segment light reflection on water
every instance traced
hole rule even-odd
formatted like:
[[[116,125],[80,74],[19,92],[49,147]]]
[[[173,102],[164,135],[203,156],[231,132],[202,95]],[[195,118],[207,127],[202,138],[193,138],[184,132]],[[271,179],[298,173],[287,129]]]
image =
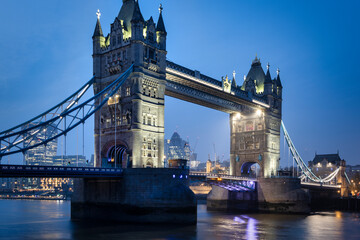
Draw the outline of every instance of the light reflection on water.
[[[247,239],[251,240],[260,239],[324,239],[328,240],[335,239],[360,239],[360,214],[337,212],[325,212],[308,216],[300,215],[254,214],[231,214],[211,212],[206,212],[206,205],[198,205],[198,226],[151,225],[134,225],[95,223],[82,223],[70,221],[70,202],[62,201],[37,201],[15,200],[0,200],[0,239],[30,239],[69,239],[73,240],[92,239],[157,239]]]

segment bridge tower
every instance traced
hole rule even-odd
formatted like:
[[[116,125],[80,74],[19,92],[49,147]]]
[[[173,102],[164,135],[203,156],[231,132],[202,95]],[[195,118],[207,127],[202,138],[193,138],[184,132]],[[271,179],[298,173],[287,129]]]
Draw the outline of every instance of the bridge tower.
[[[265,74],[261,65],[260,59],[256,57],[253,61],[248,75],[244,77],[244,82],[242,86],[242,90],[246,91],[253,100],[259,99],[266,100],[268,106],[263,106],[260,104],[258,109],[250,108],[244,108],[243,112],[230,114],[230,132],[231,136],[230,157],[230,174],[237,176],[245,176],[250,172],[251,166],[257,163],[260,167],[260,177],[269,177],[277,175],[277,171],[279,167],[280,153],[280,131],[282,112],[282,86],[280,78],[280,70],[277,71],[277,77],[271,80],[270,67],[268,63],[267,68],[267,73]]]
[[[121,9],[111,26],[111,31],[105,38],[100,23],[100,12],[97,13],[98,17],[93,37],[93,67],[95,79],[94,90],[95,95],[116,79],[133,64],[134,68],[133,72],[122,86],[115,97],[109,99],[108,104],[95,114],[95,166],[100,167],[131,167],[135,168],[152,167],[163,167],[164,147],[164,104],[166,57],[166,40],[167,34],[162,15],[162,6],[158,9],[161,11],[156,25],[152,17],[145,22],[137,0],[124,0]]]

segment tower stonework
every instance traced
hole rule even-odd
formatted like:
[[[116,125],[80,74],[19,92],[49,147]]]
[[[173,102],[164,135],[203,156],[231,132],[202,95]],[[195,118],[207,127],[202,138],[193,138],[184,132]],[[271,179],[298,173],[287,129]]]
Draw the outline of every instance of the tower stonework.
[[[247,91],[249,95],[254,99],[258,98],[267,99],[268,105],[257,109],[251,108],[246,108],[240,113],[236,113],[230,114],[230,133],[231,137],[230,156],[230,174],[237,176],[245,176],[251,171],[251,166],[257,163],[260,167],[260,177],[269,177],[277,175],[280,158],[280,132],[282,109],[282,87],[279,72],[276,79],[271,79],[269,68],[269,64],[266,76],[261,66],[260,59],[255,58],[248,74],[244,79],[242,90]]]
[[[135,168],[156,167],[163,167],[164,149],[164,105],[166,58],[166,32],[162,16],[162,10],[160,6],[160,16],[157,24],[155,24],[152,17],[146,22],[141,13],[138,2],[134,0],[124,0],[119,14],[111,25],[111,32],[105,38],[102,31],[99,12],[93,39],[93,66],[95,79],[94,88],[94,94],[98,93],[124,73],[133,64],[133,71],[116,94],[108,102],[104,107],[95,114],[95,167],[131,167]]]

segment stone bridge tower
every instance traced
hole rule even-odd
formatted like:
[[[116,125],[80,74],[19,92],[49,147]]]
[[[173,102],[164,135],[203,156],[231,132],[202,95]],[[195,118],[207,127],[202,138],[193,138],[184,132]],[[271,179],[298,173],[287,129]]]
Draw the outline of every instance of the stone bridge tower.
[[[103,108],[95,114],[95,166],[100,167],[131,167],[135,168],[152,167],[163,167],[164,149],[164,104],[166,57],[166,32],[162,14],[162,7],[160,6],[160,15],[156,25],[152,17],[145,22],[137,0],[123,0],[123,4],[119,13],[111,25],[111,32],[105,37],[101,28],[99,11],[93,38],[93,66],[95,79],[94,90],[95,95],[116,79],[134,63],[134,70],[115,96],[111,98]]]
[[[280,153],[280,132],[282,109],[282,86],[278,69],[276,79],[271,79],[269,63],[267,67],[267,73],[265,74],[261,66],[260,59],[256,58],[252,63],[251,68],[247,76],[245,76],[242,90],[246,91],[255,103],[257,99],[267,100],[268,106],[262,106],[260,103],[258,109],[250,108],[246,108],[240,113],[234,113],[230,115],[231,146],[230,147],[230,174],[237,176],[246,176],[250,171],[251,166],[257,163],[260,167],[259,172],[261,177],[270,177],[276,175],[279,167]]]

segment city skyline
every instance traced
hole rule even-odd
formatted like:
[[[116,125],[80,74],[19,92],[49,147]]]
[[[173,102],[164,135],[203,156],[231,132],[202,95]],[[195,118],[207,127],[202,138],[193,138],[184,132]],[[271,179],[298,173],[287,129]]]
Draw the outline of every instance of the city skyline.
[[[312,160],[315,153],[336,153],[339,149],[341,157],[353,165],[359,163],[356,133],[360,133],[359,128],[356,124],[360,117],[356,107],[358,82],[354,78],[359,75],[356,58],[359,52],[356,42],[360,34],[348,24],[357,20],[355,10],[336,5],[335,1],[326,4],[305,2],[288,5],[283,1],[278,1],[274,4],[264,3],[260,4],[229,1],[204,5],[204,1],[190,2],[192,1],[172,2],[164,1],[164,19],[168,32],[168,59],[174,61],[220,80],[221,76],[230,75],[236,69],[238,85],[242,84],[242,76],[248,72],[252,61],[256,54],[261,60],[263,69],[269,61],[273,78],[279,66],[284,87],[283,119],[299,151],[305,160]],[[24,121],[50,107],[66,97],[92,76],[91,39],[96,20],[95,12],[99,8],[102,13],[101,22],[105,33],[109,32],[109,27],[121,4],[121,0],[105,4],[94,1],[88,1],[83,10],[84,3],[49,3],[42,5],[40,0],[38,3],[23,2],[23,9],[14,3],[5,3],[8,10],[4,15],[9,21],[2,31],[7,32],[12,36],[12,41],[0,40],[0,46],[7,58],[0,59],[4,74],[0,79],[2,108],[0,114],[11,118],[2,117],[0,121],[2,131]],[[198,150],[200,161],[207,161],[207,154],[213,154],[214,142],[219,154],[229,154],[229,118],[227,114],[166,97],[165,110],[165,138],[170,138],[175,129],[192,143],[199,136]],[[141,2],[143,15],[147,20],[151,15],[157,16],[158,2]],[[92,123],[90,119],[86,129],[86,151],[88,158],[93,148]],[[217,12],[225,13],[217,17],[218,21],[212,17]],[[252,16],[253,10],[257,10],[258,16]],[[21,34],[16,30],[22,28]]]

